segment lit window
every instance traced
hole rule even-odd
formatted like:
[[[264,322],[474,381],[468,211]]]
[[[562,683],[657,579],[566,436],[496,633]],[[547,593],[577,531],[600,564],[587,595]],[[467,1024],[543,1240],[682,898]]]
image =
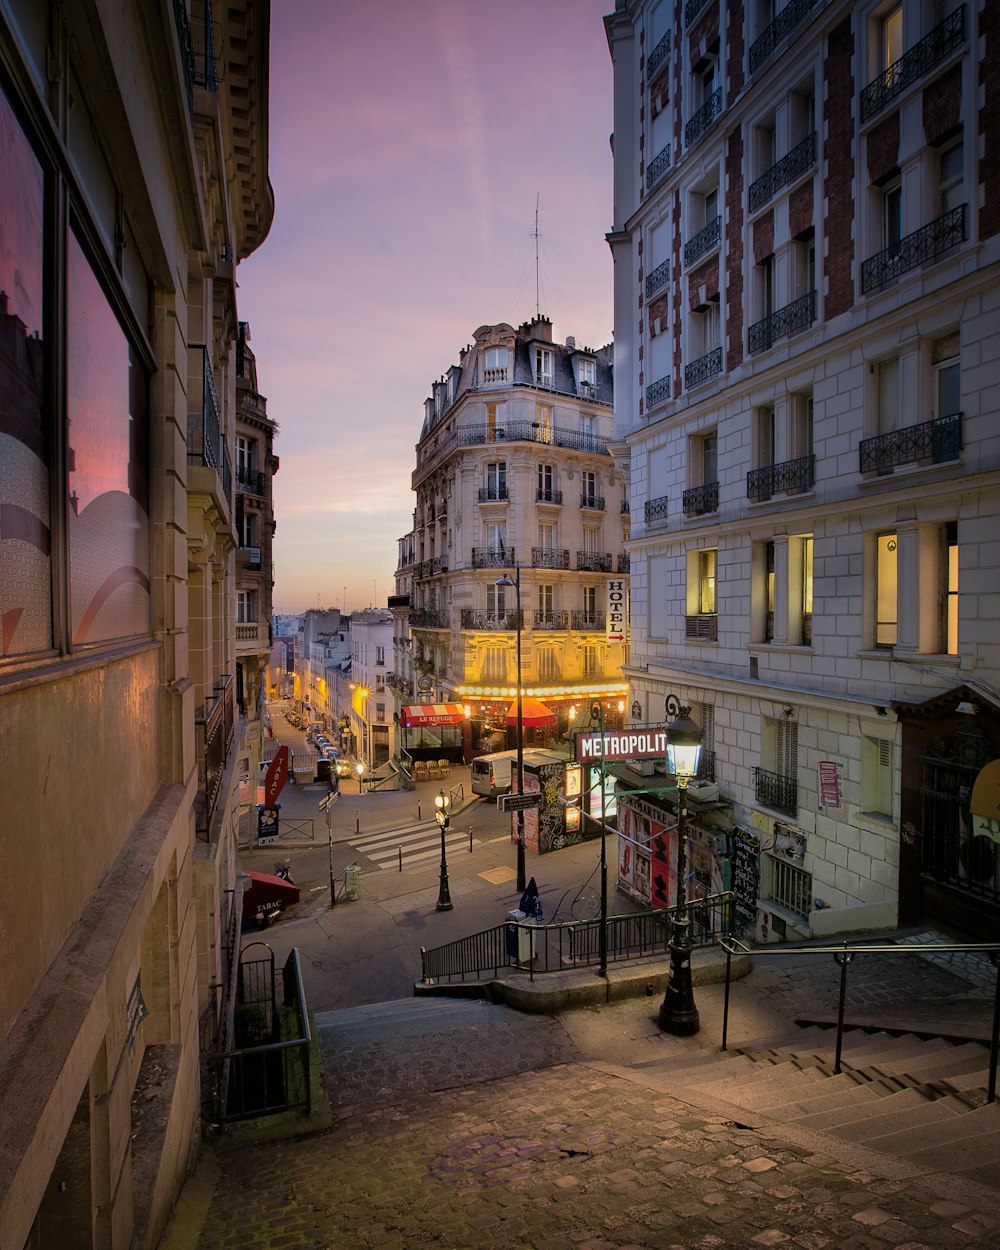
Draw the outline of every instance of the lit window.
[[[879,47],[880,69],[884,71],[890,68],[901,58],[903,50],[903,12],[901,3],[894,6],[882,19],[880,27],[880,43]]]
[[[892,647],[897,641],[897,536],[893,534],[879,534],[876,539],[876,625],[875,642],[878,647]]]
[[[544,443],[551,443],[553,439],[553,411],[551,405],[543,404],[537,404],[536,410],[537,440]]]
[[[958,655],[959,563],[959,553],[957,533],[957,521],[947,522],[943,529],[945,580],[943,627],[943,649],[945,654]]]
[[[708,549],[697,552],[697,612],[701,614],[714,614],[716,610],[716,575],[717,553],[716,549]]]
[[[866,736],[862,740],[862,810],[870,814],[891,818],[893,803],[892,770],[892,744],[890,740]]]

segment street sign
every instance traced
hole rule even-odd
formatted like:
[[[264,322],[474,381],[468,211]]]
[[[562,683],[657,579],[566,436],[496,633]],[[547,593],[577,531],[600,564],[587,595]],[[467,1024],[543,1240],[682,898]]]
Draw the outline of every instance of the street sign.
[[[543,798],[542,793],[531,793],[527,794],[511,794],[498,796],[497,800],[498,810],[508,812],[528,809],[542,806]]]
[[[282,745],[278,750],[267,771],[264,782],[264,804],[269,807],[273,806],[277,799],[287,780],[289,771],[289,750],[287,745]]]

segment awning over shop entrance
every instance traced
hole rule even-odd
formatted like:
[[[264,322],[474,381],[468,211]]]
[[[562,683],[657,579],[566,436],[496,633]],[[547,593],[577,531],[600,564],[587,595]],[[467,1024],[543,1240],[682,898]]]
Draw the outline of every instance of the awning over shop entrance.
[[[404,706],[401,712],[401,723],[407,727],[422,727],[460,724],[465,718],[464,708],[462,704],[447,703],[445,704],[428,704]]]
[[[538,726],[555,724],[557,719],[556,714],[541,702],[531,697],[522,697],[522,723],[527,726]],[[517,704],[516,699],[509,707],[506,718],[507,725],[517,725]]]

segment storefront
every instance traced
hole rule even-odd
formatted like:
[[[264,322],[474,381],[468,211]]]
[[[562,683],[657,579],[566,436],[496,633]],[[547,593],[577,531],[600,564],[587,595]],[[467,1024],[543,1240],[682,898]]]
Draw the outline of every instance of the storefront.
[[[403,706],[398,714],[404,748],[413,760],[435,760],[446,759],[454,763],[466,762],[472,756],[467,754],[470,740],[469,715],[465,705],[456,703],[429,703]]]

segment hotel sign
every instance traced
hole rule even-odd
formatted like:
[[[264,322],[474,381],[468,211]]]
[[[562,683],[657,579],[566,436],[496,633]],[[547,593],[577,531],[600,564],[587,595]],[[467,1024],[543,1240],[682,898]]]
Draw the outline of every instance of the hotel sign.
[[[600,762],[602,755],[606,762],[656,758],[665,759],[667,751],[667,736],[664,728],[652,728],[601,734],[600,732],[584,732],[576,735],[576,759],[580,762]]]
[[[627,610],[627,587],[625,579],[608,579],[607,587],[606,641],[614,641],[625,642],[625,637]]]

